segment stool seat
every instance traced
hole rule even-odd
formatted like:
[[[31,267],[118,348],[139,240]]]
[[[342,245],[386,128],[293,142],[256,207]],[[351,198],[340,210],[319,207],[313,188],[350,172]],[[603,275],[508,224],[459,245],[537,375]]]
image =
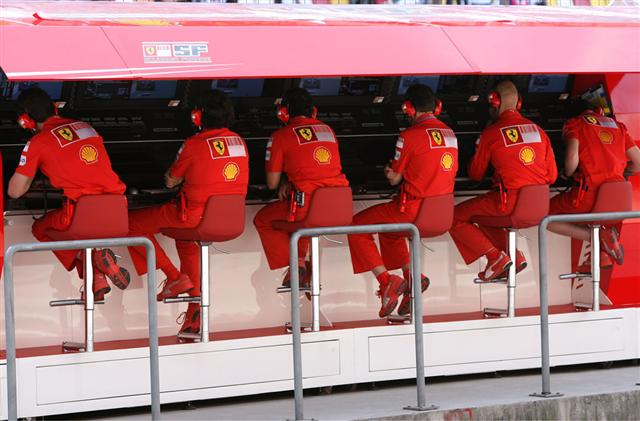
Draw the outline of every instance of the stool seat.
[[[595,202],[593,207],[590,213],[617,212],[628,211],[632,210],[632,186],[630,182],[626,181],[619,181],[617,182],[607,182],[603,183],[599,186]]]
[[[353,215],[352,192],[351,188],[347,186],[345,187],[321,187],[314,191],[308,205],[309,211],[303,220],[291,222],[284,220],[277,220],[272,222],[272,228],[291,233],[303,228],[311,228],[335,226],[343,226],[351,224]]]
[[[55,241],[81,240],[104,238],[126,237],[129,231],[128,220],[128,209],[126,196],[122,195],[104,194],[106,195],[89,195],[80,197],[76,203],[75,208],[69,228],[65,231],[61,231],[49,229],[44,232]]]
[[[205,243],[230,241],[240,236],[244,232],[245,218],[245,195],[218,195],[220,196],[210,196],[207,202],[200,222],[196,227],[190,228],[162,228],[161,233],[176,240],[193,241],[197,241]]]
[[[436,237],[449,231],[453,223],[454,207],[454,196],[452,192],[451,194],[442,195],[427,197],[423,199],[419,210],[415,220],[414,224],[419,230],[421,238],[425,238]]]
[[[499,228],[508,228],[517,229],[526,228],[538,225],[542,219],[548,215],[550,199],[549,186],[545,184],[543,185],[531,185],[522,187],[519,191],[517,201],[513,211],[510,215],[496,216],[479,216],[473,217],[471,221],[480,225]]]

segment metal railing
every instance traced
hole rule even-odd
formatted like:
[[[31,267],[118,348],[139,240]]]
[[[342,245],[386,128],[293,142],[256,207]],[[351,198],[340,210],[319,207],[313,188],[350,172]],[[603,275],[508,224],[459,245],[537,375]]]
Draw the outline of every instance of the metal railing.
[[[157,312],[155,292],[156,285],[155,272],[156,263],[154,246],[149,239],[141,237],[124,238],[66,241],[35,243],[22,243],[9,246],[6,250],[4,258],[4,290],[5,312],[6,353],[7,367],[7,391],[8,419],[12,421],[17,420],[17,389],[16,366],[16,350],[13,275],[13,257],[16,253],[25,252],[100,248],[101,247],[136,246],[144,246],[146,250],[148,273],[147,277],[148,291],[149,341],[151,397],[152,420],[160,419],[159,359],[157,321]],[[85,296],[91,295],[92,291],[85,291]]]
[[[540,297],[540,317],[541,339],[542,393],[535,393],[531,396],[546,397],[552,397],[563,396],[559,393],[552,393],[550,383],[550,362],[549,339],[549,314],[547,274],[547,227],[549,223],[556,222],[568,222],[573,223],[597,221],[616,221],[626,219],[631,219],[640,218],[640,211],[632,211],[628,212],[616,212],[562,215],[553,215],[545,217],[541,222],[539,226],[539,237],[540,283],[539,287]],[[599,286],[594,281],[594,303],[597,303],[599,292]],[[599,255],[599,250],[594,248],[592,243],[592,258]],[[599,273],[599,264],[591,271]],[[593,259],[592,263],[598,263],[598,259]]]
[[[324,235],[359,234],[398,232],[410,233],[410,242],[412,277],[413,284],[412,289],[412,299],[415,341],[416,363],[417,405],[403,408],[409,410],[424,411],[437,409],[437,406],[426,404],[426,388],[424,368],[423,320],[422,301],[421,294],[420,235],[416,226],[408,223],[401,224],[382,224],[301,229],[293,233],[290,238],[290,261],[291,287],[291,315],[293,343],[294,394],[295,406],[295,420],[304,420],[301,333],[298,258],[298,242],[301,237],[318,237]]]

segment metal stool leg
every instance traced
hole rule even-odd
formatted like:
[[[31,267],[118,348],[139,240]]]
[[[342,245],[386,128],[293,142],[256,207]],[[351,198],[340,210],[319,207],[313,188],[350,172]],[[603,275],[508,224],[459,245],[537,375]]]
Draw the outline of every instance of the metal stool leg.
[[[85,289],[85,352],[94,352],[94,309],[95,307],[93,289],[93,274],[92,253],[92,249],[84,249],[84,267]]]
[[[508,272],[508,279],[507,288],[508,292],[507,307],[507,316],[511,318],[515,316],[515,296],[516,280],[517,238],[517,230],[508,229],[508,246],[509,256],[512,262]]]
[[[311,237],[310,241],[311,261],[312,271],[311,282],[312,314],[312,331],[316,332],[320,330],[320,258],[319,237]]]
[[[600,311],[600,302],[599,298],[600,286],[600,242],[599,237],[600,225],[593,225],[591,233],[591,255],[592,259],[591,266],[591,270],[593,286],[593,300],[592,311]]]
[[[204,343],[209,341],[209,283],[210,279],[209,270],[209,243],[200,243],[201,253],[201,286],[200,317],[201,315],[200,341]]]

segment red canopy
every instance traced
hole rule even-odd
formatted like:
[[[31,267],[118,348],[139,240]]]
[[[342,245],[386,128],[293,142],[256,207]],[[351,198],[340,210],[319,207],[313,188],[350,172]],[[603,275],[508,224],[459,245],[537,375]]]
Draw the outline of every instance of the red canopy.
[[[593,8],[409,6],[303,6],[159,3],[29,2],[5,0],[0,5],[0,66],[11,80],[152,79],[189,79],[200,78],[491,73],[640,73],[640,7]]]

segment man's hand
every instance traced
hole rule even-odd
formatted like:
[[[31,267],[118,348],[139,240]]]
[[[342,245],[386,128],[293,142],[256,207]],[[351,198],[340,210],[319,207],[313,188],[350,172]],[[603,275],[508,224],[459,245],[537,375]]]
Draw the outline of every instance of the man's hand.
[[[171,189],[177,186],[183,182],[183,178],[179,178],[173,177],[170,175],[170,171],[167,171],[164,176],[165,182],[165,184],[167,188]]]
[[[391,168],[390,164],[387,164],[384,168],[384,172],[385,176],[389,181],[392,186],[394,186],[398,184],[402,181],[402,175],[398,173],[397,173]]]
[[[292,187],[290,182],[286,180],[282,182],[281,183],[278,188],[278,196],[279,200],[284,201],[288,200],[290,196],[291,190]]]

